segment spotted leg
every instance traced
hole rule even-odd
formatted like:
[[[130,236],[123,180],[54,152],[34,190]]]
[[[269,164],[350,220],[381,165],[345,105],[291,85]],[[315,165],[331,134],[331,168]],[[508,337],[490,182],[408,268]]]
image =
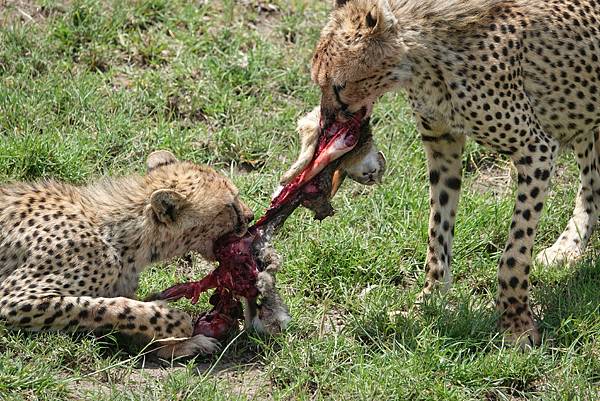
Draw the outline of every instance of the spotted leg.
[[[34,290],[22,291],[1,290],[0,295],[0,319],[4,320],[12,327],[36,331],[43,329],[53,329],[58,330],[67,329],[108,330],[115,329],[122,333],[142,341],[156,340],[157,355],[167,358],[192,355],[200,353],[214,353],[220,346],[215,339],[201,335],[193,336],[192,318],[185,312],[173,309],[160,302],[142,302],[123,297],[109,298],[82,296],[62,296],[56,291],[43,292]]]
[[[458,203],[461,183],[462,167],[461,159],[465,139],[464,135],[451,136],[447,134],[439,136],[429,136],[424,134],[422,137],[427,157],[430,183],[430,209],[428,250],[425,270],[426,274],[425,285],[420,297],[426,296],[439,286],[442,291],[448,290],[452,279],[450,267],[452,244],[454,233],[455,216]]]
[[[500,316],[500,327],[504,330],[509,341],[521,346],[531,346],[539,343],[540,337],[533,318],[529,303],[529,275],[532,261],[531,252],[534,243],[537,225],[542,211],[558,145],[540,133],[533,133],[532,142],[518,154],[513,155],[518,175],[517,197],[509,234],[505,249],[499,264],[498,277],[498,293],[496,303]]]
[[[597,130],[594,134],[594,144],[596,156],[596,172],[597,176],[594,176],[593,189],[594,201],[596,212],[600,219],[600,130]]]
[[[536,258],[536,262],[546,265],[575,262],[583,253],[597,221],[598,217],[598,210],[595,200],[600,189],[600,178],[597,167],[598,149],[596,145],[594,136],[590,135],[576,139],[573,145],[575,155],[580,171],[580,184],[573,214],[564,231],[553,245],[539,253]]]

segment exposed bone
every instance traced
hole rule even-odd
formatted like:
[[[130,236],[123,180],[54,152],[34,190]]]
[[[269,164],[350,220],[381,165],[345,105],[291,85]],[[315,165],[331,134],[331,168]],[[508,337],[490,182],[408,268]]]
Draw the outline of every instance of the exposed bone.
[[[301,142],[301,151],[296,161],[282,176],[280,180],[280,184],[283,185],[287,184],[299,174],[308,164],[313,158],[319,141],[320,127],[319,129],[320,113],[320,107],[316,106],[313,110],[298,121],[297,129]]]
[[[361,143],[344,157],[338,169],[334,172],[332,180],[332,188],[330,197],[333,197],[346,177],[365,185],[381,184],[386,167],[386,160],[384,155],[377,147],[371,135],[366,136],[361,136]],[[317,107],[299,120],[297,128],[301,141],[301,149],[298,158],[293,164],[282,176],[280,182],[283,186],[288,183],[301,173],[313,159],[319,142],[320,126],[320,109]],[[273,197],[283,189],[281,185],[276,191]]]

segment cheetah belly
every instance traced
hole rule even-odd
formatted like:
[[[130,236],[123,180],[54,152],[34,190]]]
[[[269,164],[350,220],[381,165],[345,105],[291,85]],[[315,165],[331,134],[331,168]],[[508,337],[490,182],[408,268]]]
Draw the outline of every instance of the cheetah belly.
[[[593,108],[590,112],[586,103],[573,96],[566,96],[560,93],[538,96],[530,96],[535,114],[542,127],[546,133],[558,141],[562,146],[570,143],[578,137],[590,135],[600,127],[600,112],[596,112]],[[590,93],[580,91],[583,95],[583,99],[590,99]],[[596,107],[600,111],[600,103]],[[560,102],[556,102],[557,98]]]
[[[532,41],[526,40],[524,46],[529,48],[522,62],[524,88],[531,106],[544,131],[562,144],[570,143],[578,136],[589,135],[600,127],[600,66],[597,61],[600,54],[600,40],[593,37],[582,42],[577,42],[572,39],[564,38],[554,50],[544,49],[539,53],[539,45]],[[556,43],[556,39],[549,37],[544,39],[548,43]]]

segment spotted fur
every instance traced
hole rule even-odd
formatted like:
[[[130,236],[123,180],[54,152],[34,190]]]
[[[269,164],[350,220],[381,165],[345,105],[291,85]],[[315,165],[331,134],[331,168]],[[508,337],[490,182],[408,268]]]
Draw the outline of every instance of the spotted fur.
[[[400,88],[406,91],[425,147],[429,172],[431,208],[429,222],[429,237],[424,295],[441,284],[445,287],[451,283],[450,265],[456,212],[461,184],[461,159],[466,135],[512,159],[518,172],[516,203],[507,242],[499,264],[497,306],[501,315],[500,323],[510,339],[522,344],[536,344],[540,338],[530,310],[529,279],[535,234],[559,148],[573,147],[580,170],[581,181],[572,218],[555,244],[539,254],[538,261],[545,264],[574,261],[582,254],[597,220],[600,203],[600,180],[598,169],[600,113],[600,0],[338,0],[330,19],[324,28],[313,59],[312,77],[322,91],[321,109],[325,126],[337,119],[344,119],[361,108],[371,109],[374,102],[386,92]]]
[[[213,259],[213,242],[222,235],[233,232],[243,233],[252,217],[251,211],[239,200],[238,191],[229,180],[207,167],[179,161],[169,152],[161,151],[149,155],[147,175],[110,179],[85,187],[79,187],[52,181],[0,185],[0,316],[10,327],[36,331],[43,329],[80,329],[91,330],[116,329],[125,334],[147,340],[158,340],[160,356],[169,357],[214,352],[219,344],[216,340],[203,336],[192,337],[192,319],[187,313],[171,308],[161,302],[144,302],[134,299],[140,273],[150,264],[196,251],[208,259]]]

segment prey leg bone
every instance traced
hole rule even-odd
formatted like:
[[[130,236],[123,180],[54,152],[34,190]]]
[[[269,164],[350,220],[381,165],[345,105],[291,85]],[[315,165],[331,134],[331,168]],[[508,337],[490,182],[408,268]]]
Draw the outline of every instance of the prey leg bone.
[[[354,115],[351,119],[345,122],[334,122],[330,127],[323,131],[319,128],[318,142],[315,153],[309,163],[282,188],[272,201],[270,209],[273,209],[276,205],[286,203],[289,196],[307,184],[327,167],[347,154],[357,146],[362,132],[361,127],[368,126],[368,121],[362,121],[366,110],[361,110]],[[320,115],[314,111],[301,121],[307,121],[307,128],[301,125],[299,131],[301,132],[310,133],[311,128],[314,129],[313,119]],[[302,153],[306,154],[306,148]]]
[[[365,137],[361,137],[361,141],[352,152],[346,155],[338,169],[334,173],[333,177],[331,197],[333,197],[346,177],[365,185],[381,184],[386,168],[386,160],[384,155],[377,147],[371,134]],[[321,116],[319,107],[317,107],[298,121],[297,130],[300,137],[301,145],[300,155],[296,161],[283,175],[280,180],[281,186],[289,183],[296,177],[310,164],[316,152],[320,136],[320,120]]]

